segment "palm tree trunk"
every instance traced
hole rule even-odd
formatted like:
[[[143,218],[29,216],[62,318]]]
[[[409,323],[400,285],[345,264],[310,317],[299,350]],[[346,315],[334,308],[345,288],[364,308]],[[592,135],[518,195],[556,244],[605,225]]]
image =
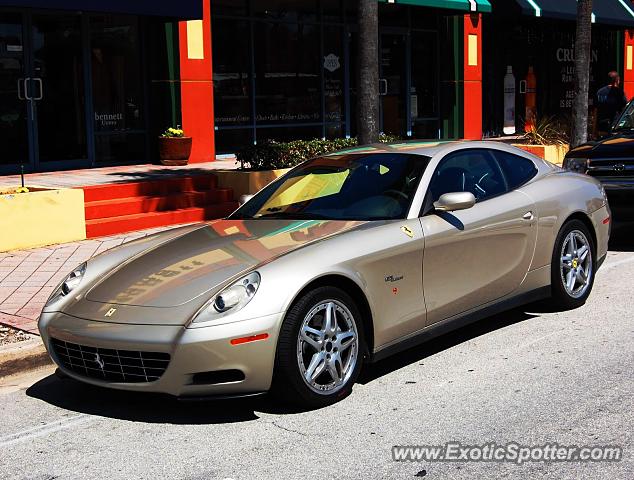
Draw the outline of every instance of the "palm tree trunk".
[[[379,59],[378,44],[379,35],[378,30],[378,0],[359,0],[358,8],[359,26],[359,34],[358,38],[359,44],[359,68],[357,118],[358,139],[360,144],[376,143],[379,138],[379,74],[378,63]]]
[[[592,0],[578,0],[577,13],[577,20],[576,41],[574,50],[575,54],[575,64],[574,87],[575,97],[573,103],[572,119],[573,125],[571,139],[571,147],[575,147],[584,143],[587,141],[588,123],[588,106],[590,71],[591,43],[591,21],[593,2]]]

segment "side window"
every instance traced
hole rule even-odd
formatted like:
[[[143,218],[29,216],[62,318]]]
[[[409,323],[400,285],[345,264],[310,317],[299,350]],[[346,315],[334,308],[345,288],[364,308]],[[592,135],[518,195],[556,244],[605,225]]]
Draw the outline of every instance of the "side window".
[[[467,191],[473,193],[479,202],[507,192],[505,179],[497,163],[487,150],[475,150],[465,150],[450,154],[441,161],[430,183],[430,190],[432,197],[432,201],[436,201],[442,195],[446,193]]]
[[[510,190],[516,189],[530,180],[539,172],[533,162],[525,158],[509,153],[501,151],[494,151],[492,152],[498,161],[506,177]]]

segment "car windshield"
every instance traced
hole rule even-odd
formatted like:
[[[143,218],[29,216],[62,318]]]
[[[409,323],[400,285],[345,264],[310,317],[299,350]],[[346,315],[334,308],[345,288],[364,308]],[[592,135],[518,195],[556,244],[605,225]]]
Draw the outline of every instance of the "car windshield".
[[[232,215],[230,219],[258,219],[263,218],[353,220],[401,219],[406,217],[422,175],[429,161],[429,156],[395,153],[333,155],[312,159],[302,164],[261,191]]]
[[[618,119],[614,125],[614,130],[630,130],[634,129],[634,101],[631,101],[625,108],[621,115]]]

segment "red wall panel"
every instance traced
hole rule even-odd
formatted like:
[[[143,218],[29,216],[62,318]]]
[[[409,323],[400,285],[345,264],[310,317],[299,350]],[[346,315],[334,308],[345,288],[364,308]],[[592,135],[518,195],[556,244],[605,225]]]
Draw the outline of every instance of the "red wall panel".
[[[210,1],[203,1],[203,50],[204,54],[202,59],[190,59],[188,53],[187,22],[181,22],[179,26],[182,110],[183,128],[187,134],[193,138],[192,152],[189,163],[197,163],[215,160],[214,131],[214,115],[212,66],[211,24]]]
[[[482,19],[481,14],[469,14],[464,16],[464,113],[463,117],[464,121],[464,138],[472,140],[482,140],[482,82]],[[477,60],[474,65],[470,63],[470,50],[469,52],[470,38],[473,34],[477,40]],[[471,56],[473,60],[473,51]]]

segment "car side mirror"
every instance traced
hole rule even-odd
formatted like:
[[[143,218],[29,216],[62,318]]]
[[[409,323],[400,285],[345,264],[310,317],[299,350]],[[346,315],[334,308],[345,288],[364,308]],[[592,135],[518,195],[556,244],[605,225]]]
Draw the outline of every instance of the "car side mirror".
[[[242,195],[241,197],[240,195],[239,204],[240,206],[244,205],[246,203],[254,197],[254,195]]]
[[[468,209],[474,206],[476,202],[475,196],[470,192],[453,192],[444,194],[433,204],[435,211],[441,211],[448,212]]]

